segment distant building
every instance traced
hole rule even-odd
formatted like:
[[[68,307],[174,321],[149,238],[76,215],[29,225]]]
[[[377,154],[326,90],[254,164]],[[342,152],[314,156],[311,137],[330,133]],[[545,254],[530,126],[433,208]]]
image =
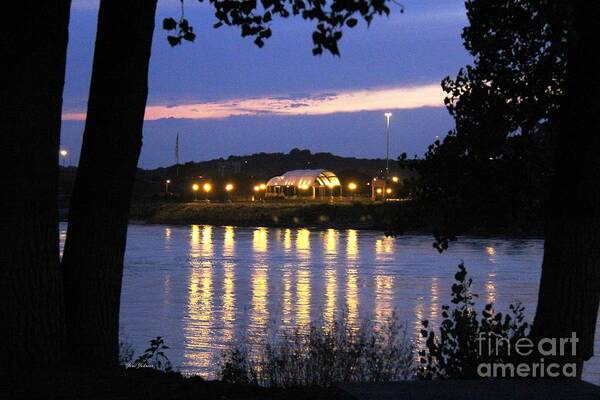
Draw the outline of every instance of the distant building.
[[[308,196],[313,198],[338,195],[336,196],[342,196],[342,187],[338,178],[333,172],[322,169],[305,169],[289,171],[280,176],[273,177],[266,183],[266,197],[285,197]]]

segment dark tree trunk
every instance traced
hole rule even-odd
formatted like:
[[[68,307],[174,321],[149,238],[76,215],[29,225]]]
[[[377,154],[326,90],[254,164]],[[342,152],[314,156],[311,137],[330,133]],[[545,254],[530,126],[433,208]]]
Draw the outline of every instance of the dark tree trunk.
[[[121,1],[102,0],[100,8],[86,123],[78,171],[72,194],[67,237],[62,264],[64,276],[69,361],[78,366],[112,367],[118,362],[118,334],[121,285],[129,208],[142,141],[142,130],[147,94],[147,80],[156,5],[156,0],[141,0]]]
[[[598,97],[600,92],[600,55],[595,48],[600,27],[600,4],[596,1],[577,1],[572,3],[574,14],[574,27],[570,36],[565,99],[557,123],[555,175],[549,191],[546,222],[544,258],[537,310],[534,322],[534,334],[537,338],[546,337],[570,337],[572,332],[576,332],[580,341],[577,356],[579,363],[593,356],[593,346],[600,294],[600,101]],[[565,2],[561,7],[569,7]]]
[[[62,93],[64,84],[70,1],[45,1],[43,7],[39,2],[29,1],[15,3],[13,8],[3,16],[0,31],[0,49],[4,71],[0,78],[0,138],[2,181],[2,204],[0,216],[0,293],[1,302],[0,323],[4,331],[0,373],[30,374],[32,370],[56,367],[60,363],[64,329],[62,314],[62,287],[59,266],[57,196],[59,140],[60,136]]]

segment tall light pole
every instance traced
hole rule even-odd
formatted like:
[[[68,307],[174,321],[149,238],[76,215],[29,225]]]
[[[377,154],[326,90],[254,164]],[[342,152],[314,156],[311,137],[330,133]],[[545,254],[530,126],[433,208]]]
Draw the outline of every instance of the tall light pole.
[[[383,198],[385,201],[387,190],[386,192],[387,187],[387,183],[389,178],[389,159],[390,137],[390,121],[392,114],[391,112],[387,112],[383,115],[385,115],[386,121],[386,133],[387,137],[386,146],[386,169],[383,193]]]
[[[230,196],[230,192],[234,189],[234,185],[230,183],[226,184],[225,188],[227,196],[227,201],[230,202],[231,202]]]
[[[208,182],[203,185],[203,190],[205,191],[206,197],[206,202],[209,202],[209,193],[210,193],[212,189],[212,185]]]
[[[169,185],[171,182],[168,178],[165,182],[165,194],[168,195],[169,193]]]
[[[63,168],[64,167],[66,167],[66,158],[68,154],[68,151],[65,149],[61,149],[59,153],[62,159]]]
[[[195,183],[192,185],[192,189],[194,194],[194,201],[198,201],[197,197],[197,193],[199,189],[199,185]]]

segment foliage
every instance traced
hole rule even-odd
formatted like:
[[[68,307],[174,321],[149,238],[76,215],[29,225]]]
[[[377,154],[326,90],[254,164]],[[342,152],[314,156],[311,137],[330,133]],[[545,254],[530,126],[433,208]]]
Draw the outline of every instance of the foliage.
[[[161,336],[157,336],[155,339],[151,339],[149,343],[150,345],[132,364],[132,368],[151,368],[162,371],[169,372],[173,370],[172,365],[170,361],[164,352],[166,350],[170,348],[164,344],[164,341]]]
[[[501,363],[515,361],[511,358],[516,356],[509,351],[514,348],[516,341],[528,336],[530,328],[523,315],[524,308],[518,303],[510,305],[510,314],[495,313],[492,302],[486,305],[479,316],[475,308],[475,300],[477,295],[471,291],[472,279],[468,277],[465,266],[462,262],[458,267],[459,271],[455,275],[456,282],[452,286],[452,302],[455,306],[451,310],[449,305],[442,306],[442,315],[443,319],[440,325],[438,334],[431,328],[428,320],[423,320],[421,334],[425,340],[425,349],[419,351],[420,361],[417,376],[421,379],[450,378],[478,378],[477,367],[480,363]],[[487,351],[480,354],[480,336],[494,343],[494,353],[489,355]],[[497,343],[499,352],[495,353]]]
[[[327,326],[312,324],[305,329],[282,330],[260,348],[255,356],[251,355],[245,346],[234,346],[224,352],[221,369],[221,378],[225,381],[235,383],[251,383],[269,387],[319,386],[326,387],[338,382],[392,381],[411,378],[414,374],[413,363],[413,349],[407,337],[406,332],[394,314],[383,326],[376,326],[371,322],[364,322],[359,329],[351,328],[343,318]]]
[[[327,1],[305,0],[252,0],[230,1],[208,0],[214,8],[216,21],[213,28],[218,28],[224,25],[240,27],[242,37],[254,37],[254,43],[259,47],[264,47],[264,41],[272,35],[271,24],[274,17],[287,18],[291,16],[299,16],[303,19],[316,22],[315,30],[312,35],[314,46],[312,50],[314,55],[322,54],[324,48],[335,55],[339,55],[338,42],[342,37],[342,31],[343,27],[354,28],[358,23],[358,18],[362,18],[368,26],[376,15],[389,15],[390,9],[386,3],[391,0],[359,0],[353,1],[341,0]],[[180,0],[182,5],[181,15],[178,21],[173,18],[166,18],[163,22],[163,29],[176,32],[167,38],[170,44],[174,46],[181,44],[182,40],[192,41],[196,38],[192,27],[184,16],[183,7],[183,0]],[[404,7],[396,3],[402,13]]]
[[[558,111],[565,85],[566,39],[569,18],[567,14],[556,11],[552,2],[511,0],[500,2],[481,0],[466,1],[469,24],[463,31],[464,46],[474,58],[474,64],[461,69],[454,80],[446,76],[441,85],[446,94],[445,105],[455,121],[455,128],[442,140],[437,140],[429,146],[424,158],[414,165],[421,178],[413,183],[412,193],[414,197],[427,204],[427,208],[438,215],[440,240],[449,234],[459,233],[479,224],[502,227],[513,224],[517,230],[530,230],[541,225],[546,182],[551,172],[552,119]]]
[[[118,357],[119,361],[119,365],[126,367],[132,362],[133,358],[135,352],[133,347],[130,342],[126,339],[119,340],[119,355]]]

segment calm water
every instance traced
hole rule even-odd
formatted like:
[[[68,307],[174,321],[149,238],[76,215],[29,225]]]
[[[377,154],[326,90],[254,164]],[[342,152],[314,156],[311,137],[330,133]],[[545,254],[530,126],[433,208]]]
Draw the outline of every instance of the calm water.
[[[474,289],[480,296],[480,301],[495,302],[497,311],[506,311],[511,302],[518,300],[524,304],[527,318],[534,314],[544,242],[539,239],[516,239],[463,237],[441,256],[432,248],[430,236],[410,236],[387,238],[377,232],[350,230],[324,230],[190,226],[131,225],[129,230],[121,305],[121,333],[139,351],[144,350],[149,339],[161,335],[171,348],[168,354],[176,368],[183,372],[214,377],[221,352],[232,340],[244,336],[256,341],[264,337],[270,325],[303,326],[313,320],[330,321],[344,311],[350,324],[359,324],[364,317],[384,322],[394,310],[418,340],[419,320],[439,321],[442,304],[449,303],[450,289],[457,264],[463,260],[474,280]],[[593,359],[586,367],[586,377],[596,383],[600,382],[600,363]],[[65,225],[61,225],[61,243],[64,238]]]

